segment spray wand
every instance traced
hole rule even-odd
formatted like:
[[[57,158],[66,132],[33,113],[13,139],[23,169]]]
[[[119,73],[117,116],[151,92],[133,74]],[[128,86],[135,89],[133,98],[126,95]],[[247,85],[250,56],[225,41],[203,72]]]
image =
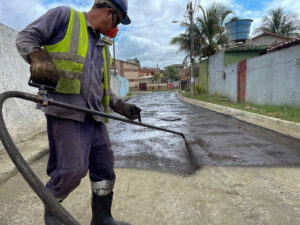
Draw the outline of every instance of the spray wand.
[[[26,181],[43,202],[45,206],[51,210],[51,212],[59,218],[63,224],[70,225],[80,225],[68,211],[60,204],[59,204],[55,198],[48,189],[46,189],[44,185],[32,170],[20,153],[18,149],[14,143],[8,131],[4,121],[3,114],[3,105],[5,101],[9,98],[18,98],[34,102],[39,103],[44,107],[51,105],[56,106],[100,116],[132,124],[162,131],[179,135],[184,139],[187,151],[191,154],[190,146],[186,139],[184,134],[179,132],[146,124],[139,122],[137,122],[122,118],[91,110],[60,102],[56,102],[48,98],[47,94],[47,90],[43,86],[39,86],[40,90],[38,95],[34,95],[22,92],[14,91],[7,92],[0,94],[0,139],[8,154],[18,170]]]

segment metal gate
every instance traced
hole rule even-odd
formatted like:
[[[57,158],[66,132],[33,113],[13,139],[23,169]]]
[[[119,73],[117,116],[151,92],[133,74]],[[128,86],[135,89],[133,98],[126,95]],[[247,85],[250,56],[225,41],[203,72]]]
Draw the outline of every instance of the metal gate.
[[[238,79],[237,101],[240,102],[245,102],[246,98],[246,76],[247,64],[247,60],[245,60],[239,63],[240,70],[239,68]]]
[[[142,91],[147,91],[147,83],[139,83],[139,90]]]

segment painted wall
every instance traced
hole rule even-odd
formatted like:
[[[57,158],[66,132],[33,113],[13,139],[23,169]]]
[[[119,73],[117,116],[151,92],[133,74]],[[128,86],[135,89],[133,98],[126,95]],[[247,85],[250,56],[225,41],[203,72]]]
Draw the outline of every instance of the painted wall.
[[[199,87],[203,88],[205,91],[209,91],[209,60],[207,59],[203,61],[200,63],[199,74],[200,72],[199,77],[199,84],[198,82]]]
[[[246,102],[248,102],[260,105],[287,105],[300,106],[300,69],[297,62],[300,60],[300,45],[299,45],[247,60],[246,81]],[[233,101],[237,102],[237,75],[239,71],[239,63],[235,63],[224,67],[224,52],[220,52],[209,58],[209,93],[214,94],[216,93],[229,98]]]
[[[248,59],[259,56],[261,50],[257,50],[259,51],[233,51],[227,52],[226,50],[225,54],[224,65],[226,66],[235,63],[240,62],[246,59]]]
[[[129,84],[128,80],[123,77],[119,75],[117,75],[119,82],[120,92],[120,96],[121,98],[126,97],[129,92]]]
[[[224,66],[224,52],[222,51],[214,55],[209,58],[209,93],[212,94],[218,94],[225,95],[225,84],[223,76],[225,71]]]
[[[118,77],[113,74],[111,74],[110,85],[110,87],[114,94],[118,96],[119,98],[120,96],[120,88],[119,81]]]
[[[247,64],[246,95],[246,101],[255,103],[261,105],[295,105],[300,106],[300,68],[297,67],[297,61],[300,57],[300,45],[298,45],[258,57],[248,60]]]
[[[37,89],[29,87],[27,84],[30,76],[29,70],[29,66],[21,57],[18,53],[15,45],[15,41],[17,33],[18,32],[0,23],[0,92],[10,91],[15,90],[29,93],[36,94]],[[29,137],[46,130],[46,121],[43,113],[35,108],[35,104],[24,100],[14,99],[9,99],[4,105],[4,118],[9,131],[13,138],[17,143]]]
[[[224,86],[225,84],[224,91],[224,96],[228,97],[230,99],[235,102],[237,102],[237,97],[238,79],[237,79],[239,67],[239,63],[235,63],[225,67],[224,80]]]

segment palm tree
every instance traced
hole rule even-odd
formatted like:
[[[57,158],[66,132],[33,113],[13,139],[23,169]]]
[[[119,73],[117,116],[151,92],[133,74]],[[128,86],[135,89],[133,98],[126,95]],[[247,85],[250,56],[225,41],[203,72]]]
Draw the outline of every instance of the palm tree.
[[[181,22],[181,27],[184,27],[186,31],[178,36],[173,38],[172,39],[170,43],[172,45],[179,45],[179,48],[177,52],[183,52],[187,55],[186,56],[184,59],[185,63],[190,56],[190,47],[191,43],[190,32],[190,24],[185,22]],[[194,55],[199,57],[200,55],[201,50],[200,49],[200,44],[196,44],[199,43],[201,43],[201,32],[196,24],[194,24],[193,29],[195,46],[194,44]]]
[[[227,9],[224,5],[220,4],[214,3],[206,10],[201,6],[199,6],[202,12],[202,17],[197,17],[197,23],[201,31],[204,40],[203,45],[203,49],[202,49],[204,57],[209,56],[214,54],[224,47],[228,42],[227,36],[225,34],[225,29],[224,24],[226,19],[229,15],[233,13],[231,10]]]
[[[226,7],[221,4],[214,3],[206,10],[200,6],[202,17],[197,18],[193,28],[194,34],[195,47],[194,52],[196,57],[197,56],[201,59],[202,57],[206,57],[214,54],[222,48],[227,42],[227,38],[225,34],[224,22],[228,15],[232,13],[232,11],[227,9]],[[190,35],[190,24],[186,23],[183,23],[180,25],[186,29],[185,33],[180,34],[179,36],[175,37],[171,40],[170,44],[175,45],[179,45],[178,52],[185,52],[187,56],[186,56],[185,60],[189,57],[190,53],[190,42],[191,44]]]
[[[280,7],[276,9],[271,9],[268,13],[269,15],[264,17],[261,27],[257,28],[255,32],[268,32],[275,33],[282,36],[286,36],[295,35],[299,36],[299,32],[300,26],[297,26],[296,23],[297,19],[295,15],[291,13],[284,13],[284,9]]]

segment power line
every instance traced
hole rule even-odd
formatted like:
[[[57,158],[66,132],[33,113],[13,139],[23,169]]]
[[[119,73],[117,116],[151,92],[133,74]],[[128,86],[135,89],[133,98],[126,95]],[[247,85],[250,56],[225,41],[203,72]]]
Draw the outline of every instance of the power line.
[[[131,32],[133,31],[142,29],[150,27],[165,20],[178,15],[178,13],[174,14],[170,16],[164,18],[156,21],[156,22],[143,26],[128,30],[122,31],[120,32],[124,33]],[[182,10],[181,12],[183,12]]]
[[[199,8],[200,4],[200,0],[195,0],[194,10],[195,9],[194,15],[194,19],[198,18],[199,16],[199,12],[200,12]]]

